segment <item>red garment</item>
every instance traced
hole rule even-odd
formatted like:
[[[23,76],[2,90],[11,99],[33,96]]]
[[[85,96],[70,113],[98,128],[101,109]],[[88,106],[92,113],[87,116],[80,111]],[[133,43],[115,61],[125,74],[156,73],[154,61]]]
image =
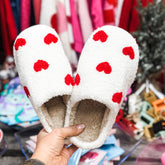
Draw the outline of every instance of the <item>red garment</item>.
[[[120,18],[119,27],[120,27],[128,31],[129,32],[131,32],[136,31],[139,25],[139,23],[138,12],[136,8],[138,4],[137,0],[124,0],[122,9]],[[153,0],[142,0],[143,7],[147,6],[148,2],[153,2]]]
[[[41,5],[41,0],[33,0],[34,11],[35,19],[36,24],[39,24],[40,15]]]
[[[105,0],[104,5],[104,13],[103,11],[104,17],[104,24],[111,25],[115,25],[115,20],[116,12],[117,0]]]
[[[120,27],[128,31],[129,31],[130,16],[132,8],[133,4],[132,6],[134,0],[124,0],[122,9],[119,23],[119,27]]]
[[[13,48],[13,44],[15,39],[17,35],[17,32],[16,25],[12,11],[11,5],[10,4],[10,0],[0,0],[0,18],[1,24],[2,36],[2,40],[5,53],[6,56],[14,54],[12,52]]]
[[[22,31],[29,27],[30,25],[30,15],[31,5],[31,1],[29,0],[21,0],[21,31]]]

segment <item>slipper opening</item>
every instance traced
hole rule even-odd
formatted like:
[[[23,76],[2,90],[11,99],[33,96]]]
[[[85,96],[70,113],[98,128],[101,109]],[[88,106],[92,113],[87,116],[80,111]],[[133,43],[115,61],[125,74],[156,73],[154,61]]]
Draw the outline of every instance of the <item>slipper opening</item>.
[[[45,102],[41,107],[42,112],[45,117],[45,118],[47,121],[47,122],[51,128],[52,130],[56,128],[60,128],[64,126],[65,117],[66,113],[66,108],[67,102],[70,96],[68,95],[64,95],[62,96],[57,96],[50,99],[48,100],[50,101]]]
[[[108,115],[110,112],[110,111],[107,107],[107,106],[102,103],[99,102],[91,99],[86,99],[79,102],[72,108],[71,112],[70,125],[85,124],[85,130],[77,137],[78,139],[83,141],[90,142],[95,141],[99,136],[106,124],[108,120]]]

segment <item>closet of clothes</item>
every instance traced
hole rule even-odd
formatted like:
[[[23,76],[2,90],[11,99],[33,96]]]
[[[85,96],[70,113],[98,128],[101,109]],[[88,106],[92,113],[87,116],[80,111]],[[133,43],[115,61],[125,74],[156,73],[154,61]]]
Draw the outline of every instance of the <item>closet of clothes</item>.
[[[54,28],[58,33],[62,41],[65,52],[69,60],[73,67],[76,67],[79,56],[82,50],[84,44],[93,30],[104,25],[111,25],[118,26],[130,32],[134,31],[138,28],[139,22],[138,17],[138,13],[136,9],[137,3],[138,5],[138,0],[0,0],[0,62],[7,56],[12,56],[13,43],[17,35],[23,30],[33,25],[38,24],[45,24],[50,26]],[[141,0],[144,7],[147,5],[147,2],[151,2],[154,0]]]

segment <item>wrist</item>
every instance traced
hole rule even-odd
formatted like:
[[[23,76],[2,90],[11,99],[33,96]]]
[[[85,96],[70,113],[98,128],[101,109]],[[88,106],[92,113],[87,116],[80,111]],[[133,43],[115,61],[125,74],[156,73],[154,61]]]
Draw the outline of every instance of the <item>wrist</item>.
[[[31,159],[33,158],[30,159],[25,161],[24,164],[25,165],[45,165],[45,163],[37,159]]]
[[[44,165],[47,165],[47,160],[46,162],[47,158],[46,160],[45,155],[41,154],[37,152],[37,153],[34,152],[31,158],[31,160],[38,160],[42,162],[43,162]]]

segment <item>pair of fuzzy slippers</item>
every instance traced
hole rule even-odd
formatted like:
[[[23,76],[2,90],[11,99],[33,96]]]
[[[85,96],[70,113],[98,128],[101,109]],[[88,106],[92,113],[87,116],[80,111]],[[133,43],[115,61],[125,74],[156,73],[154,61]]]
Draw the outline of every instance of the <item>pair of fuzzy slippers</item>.
[[[114,123],[117,114],[123,99],[134,80],[138,66],[139,54],[138,47],[134,38],[127,32],[117,27],[111,26],[104,26],[95,30],[86,43],[80,57],[76,74],[74,78],[73,77],[69,62],[65,54],[60,40],[55,30],[50,27],[43,25],[35,25],[21,32],[14,43],[14,56],[21,83],[37,114],[45,129],[49,132],[56,128],[65,127],[72,125],[85,124],[85,130],[78,136],[69,138],[72,143],[81,148],[88,149],[96,148],[102,145]]]

